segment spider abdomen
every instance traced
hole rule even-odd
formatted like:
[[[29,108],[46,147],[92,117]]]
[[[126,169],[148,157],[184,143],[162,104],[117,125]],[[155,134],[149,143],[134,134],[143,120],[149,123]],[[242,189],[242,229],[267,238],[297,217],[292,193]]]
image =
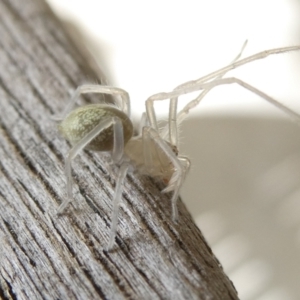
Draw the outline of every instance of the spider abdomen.
[[[123,127],[124,143],[126,144],[133,134],[133,125],[127,115],[116,107],[102,104],[93,104],[79,107],[68,114],[64,120],[60,123],[58,127],[61,134],[73,145],[77,143],[102,121],[106,118],[111,118],[116,117],[121,120]],[[113,125],[112,125],[105,129],[87,145],[86,149],[97,151],[109,151],[113,149],[114,137]]]

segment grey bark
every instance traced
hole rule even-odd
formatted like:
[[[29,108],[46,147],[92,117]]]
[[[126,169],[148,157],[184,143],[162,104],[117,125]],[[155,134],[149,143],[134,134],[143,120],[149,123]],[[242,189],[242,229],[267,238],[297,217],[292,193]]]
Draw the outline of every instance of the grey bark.
[[[109,168],[107,156],[85,150],[73,163],[75,205],[70,207],[68,214],[58,217],[55,212],[65,196],[64,157],[69,148],[68,143],[58,135],[55,122],[50,119],[51,115],[62,111],[72,92],[79,84],[99,81],[94,71],[86,65],[86,61],[69,41],[60,24],[42,0],[1,0],[0,5],[0,198],[0,259],[0,298],[5,299],[238,299],[236,291],[191,218],[184,205],[179,201],[180,222],[176,225],[171,222],[169,195],[160,194],[162,186],[152,179],[133,174],[127,176],[123,193],[118,232],[114,249],[110,252],[105,251],[110,227],[111,199],[114,192],[117,168]],[[88,97],[85,102],[93,101]]]

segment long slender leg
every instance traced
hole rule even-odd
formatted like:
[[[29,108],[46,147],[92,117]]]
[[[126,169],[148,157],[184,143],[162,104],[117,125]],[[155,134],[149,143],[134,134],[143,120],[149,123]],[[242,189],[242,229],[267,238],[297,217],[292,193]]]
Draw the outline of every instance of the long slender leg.
[[[112,125],[113,124],[115,124],[115,118],[111,118],[102,121],[95,127],[83,138],[76,144],[71,148],[66,157],[65,168],[66,175],[67,181],[67,197],[63,202],[58,209],[58,214],[61,214],[65,209],[69,203],[73,199],[72,192],[72,185],[71,164],[72,160],[77,156],[80,151],[105,129]]]
[[[182,166],[182,171],[183,177],[182,182],[184,182],[187,174],[188,174],[189,170],[190,170],[191,162],[187,157],[181,156],[177,156],[177,158],[180,162]],[[174,182],[171,181],[173,180],[170,180],[167,187],[161,191],[163,192],[161,193],[167,193],[173,191],[174,187]]]
[[[178,156],[178,160],[182,162],[181,163],[183,166],[183,181],[185,180],[186,176],[190,170],[191,165],[191,161],[186,157],[182,156]]]
[[[191,109],[197,106],[200,102],[209,92],[213,87],[201,91],[203,92],[193,100],[188,103],[177,115],[177,119],[179,124],[183,121],[184,117],[188,114]],[[231,63],[232,64],[238,60],[241,56],[248,42],[246,39],[239,53],[233,60]],[[225,76],[226,72],[224,72],[220,74],[213,80],[220,79],[224,76]]]
[[[143,127],[147,126],[148,121],[147,119],[147,115],[144,111],[143,114],[142,114],[139,126],[138,132],[138,136],[142,136]]]
[[[119,88],[110,86],[97,85],[85,84],[87,85],[82,85],[77,88],[74,93],[72,97],[67,105],[61,115],[55,116],[52,117],[52,119],[59,121],[64,119],[67,114],[71,111],[78,100],[80,96],[80,95],[88,93],[98,93],[116,95],[120,95],[122,99],[122,109],[130,118],[130,101],[128,93],[124,90]]]
[[[165,154],[173,165],[174,167],[174,172],[170,180],[173,186],[173,191],[174,191],[171,199],[172,207],[172,218],[175,223],[178,219],[178,217],[177,202],[180,188],[183,182],[184,177],[183,174],[183,168],[181,163],[175,154],[170,147],[159,135],[157,131],[156,131],[151,127],[144,127],[143,134],[143,139],[152,139],[156,144]],[[145,160],[147,158],[144,153]]]
[[[178,97],[176,97],[170,99],[169,112],[169,122],[168,120],[169,126],[169,139],[171,144],[177,147],[178,147],[178,134],[177,117],[177,113]]]
[[[210,89],[219,85],[236,83],[251,91],[264,99],[275,106],[279,109],[286,113],[291,117],[299,124],[300,119],[300,115],[294,112],[293,111],[266,94],[250,85],[236,78],[233,77],[231,78],[218,79],[207,83],[193,83],[195,84],[181,89],[174,90],[168,93],[161,93],[153,95],[150,98],[153,100],[162,100],[167,99],[173,97],[178,97],[185,94],[199,90],[203,90]]]
[[[118,218],[120,204],[122,193],[122,188],[124,184],[124,180],[126,176],[129,165],[126,161],[121,165],[120,169],[116,183],[116,188],[113,201],[113,204],[111,227],[108,246],[107,250],[111,250],[113,246],[116,235],[117,230]]]
[[[123,156],[124,150],[124,141],[123,126],[121,120],[117,118],[113,118],[114,120],[114,143],[112,153],[112,159],[115,163],[119,163],[121,160]]]
[[[164,92],[155,94],[149,97],[146,101],[146,110],[149,122],[151,127],[158,131],[158,126],[155,113],[154,106],[154,102],[163,100],[170,99],[174,102],[174,99],[177,99],[179,96],[193,92],[205,89],[205,88],[209,88],[212,86],[208,86],[204,83],[194,83],[194,85],[190,85],[186,87],[185,86],[180,89],[176,89],[170,92]],[[171,113],[173,114],[177,109],[177,104],[172,106],[170,110],[174,111]],[[176,120],[176,118],[172,120]],[[175,123],[173,123],[173,127]]]
[[[206,85],[207,87],[211,86],[212,87],[225,84],[231,84],[235,83],[241,86],[259,96],[282,111],[288,115],[299,125],[300,125],[300,115],[296,113],[287,107],[261,91],[249,84],[237,78],[232,77],[230,78],[225,78],[213,81],[214,82],[208,83]]]
[[[261,52],[236,62],[236,60],[241,56],[241,52],[233,62],[226,67],[216,71],[194,81],[190,81],[180,85],[175,89],[180,89],[197,84],[207,82],[212,79],[217,80],[215,79],[220,79],[229,71],[255,60],[266,58],[268,56],[276,54],[284,53],[292,51],[300,51],[300,46],[294,46],[290,47],[287,47],[268,50]],[[189,112],[193,108],[199,104],[204,97],[214,86],[210,88],[205,90],[195,99],[191,101],[179,112],[177,116],[179,124]],[[246,46],[246,42],[242,49]]]
[[[215,78],[221,74],[226,73],[231,70],[235,69],[250,62],[261,59],[263,59],[271,55],[285,53],[295,51],[299,51],[300,49],[300,45],[296,46],[294,46],[279,48],[272,49],[263,51],[235,62],[223,68],[213,72],[198,79],[197,80],[189,81],[180,85],[175,88],[177,89],[181,89],[184,87],[188,87],[197,84],[206,82]]]
[[[169,123],[167,128],[167,126],[162,130],[161,135],[162,137],[166,138],[166,136],[169,129],[169,140],[171,144],[176,146],[177,148],[178,146],[178,123],[180,124],[177,113],[177,107],[178,97],[175,97],[170,99],[169,117]],[[241,56],[247,44],[247,39],[243,44],[237,56],[232,60],[231,64],[238,60]],[[200,102],[211,89],[206,89],[208,90],[203,90],[199,96],[197,98],[197,102],[195,101],[195,106]],[[223,77],[226,73],[227,72],[224,72],[220,74],[214,79],[218,79]]]
[[[196,80],[186,82],[176,87],[174,91],[169,93],[162,93],[156,94],[148,98],[146,102],[146,109],[150,124],[154,129],[158,130],[157,122],[154,109],[154,101],[161,100],[176,98],[178,96],[189,92],[196,91],[195,87],[202,83],[205,83],[211,80],[215,79],[220,76],[224,76],[227,72],[241,66],[253,61],[260,59],[266,58],[267,56],[294,51],[300,51],[300,46],[290,46],[292,47],[287,47],[268,50],[261,52],[238,61],[236,61],[225,67],[209,74]],[[195,105],[193,107],[202,99],[208,91],[204,91],[204,95],[201,94],[198,99],[194,103]],[[181,93],[176,93],[176,89],[182,91]],[[181,112],[181,120],[185,114],[182,113]],[[192,104],[191,102],[190,109],[192,108]],[[176,139],[176,135],[172,140]],[[171,118],[176,119],[174,116]],[[185,90],[187,92],[182,92]],[[187,112],[187,110],[184,111]]]

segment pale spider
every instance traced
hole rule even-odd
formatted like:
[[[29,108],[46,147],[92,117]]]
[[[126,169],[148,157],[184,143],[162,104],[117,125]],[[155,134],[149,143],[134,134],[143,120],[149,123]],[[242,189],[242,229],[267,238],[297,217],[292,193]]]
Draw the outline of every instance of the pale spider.
[[[83,85],[78,87],[63,113],[57,120],[62,120],[58,127],[61,133],[73,146],[66,156],[65,169],[67,180],[67,197],[59,207],[58,214],[62,213],[73,198],[72,189],[71,162],[83,148],[96,151],[111,151],[112,162],[120,166],[113,203],[112,219],[108,249],[113,247],[117,229],[119,206],[122,194],[122,188],[128,169],[133,166],[137,168],[144,174],[163,180],[167,185],[161,192],[174,192],[171,199],[172,207],[172,218],[174,222],[178,219],[177,202],[180,188],[190,167],[189,159],[177,153],[178,137],[177,130],[179,125],[192,108],[196,106],[211,89],[219,85],[235,83],[258,95],[284,112],[299,122],[300,116],[264,93],[250,85],[236,78],[222,78],[228,71],[258,59],[266,58],[268,55],[300,50],[300,46],[287,47],[264,51],[241,60],[238,60],[246,44],[245,42],[240,53],[230,65],[205,76],[197,80],[184,83],[167,93],[158,93],[148,98],[146,102],[146,113],[143,114],[138,135],[133,137],[133,127],[130,117],[130,102],[128,93],[118,87],[95,85]],[[122,99],[122,107],[120,108],[113,104],[100,103],[82,106],[72,110],[81,94],[98,93],[115,95],[120,95]],[[168,125],[159,131],[154,108],[154,101],[170,99]],[[177,106],[178,96],[196,91],[202,91],[195,99],[191,101],[177,114]]]

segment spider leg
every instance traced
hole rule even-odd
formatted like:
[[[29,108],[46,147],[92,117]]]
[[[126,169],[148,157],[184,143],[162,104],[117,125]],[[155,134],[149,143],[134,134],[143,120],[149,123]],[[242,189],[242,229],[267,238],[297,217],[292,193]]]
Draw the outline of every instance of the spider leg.
[[[183,177],[182,182],[184,182],[187,174],[188,174],[189,170],[190,170],[191,162],[187,157],[183,156],[177,156],[177,158],[180,162],[182,166]],[[163,192],[161,193],[167,193],[173,191],[174,187],[174,186],[173,182],[172,177],[169,182],[167,187],[161,191]]]
[[[184,169],[181,162],[176,155],[172,150],[168,144],[161,138],[156,130],[149,126],[143,128],[143,139],[144,149],[144,158],[146,167],[151,167],[152,158],[151,151],[147,150],[151,147],[147,147],[149,144],[149,140],[153,140],[157,146],[163,151],[174,167],[174,172],[170,180],[172,182],[172,186],[173,194],[171,199],[172,207],[172,218],[175,223],[178,219],[177,202],[180,188],[184,180]]]
[[[209,74],[196,80],[187,82],[176,87],[175,89],[180,89],[199,84],[207,82],[207,81],[215,79],[215,80],[220,79],[229,71],[246,64],[253,61],[260,59],[266,58],[267,56],[294,51],[300,51],[300,46],[290,46],[292,47],[287,47],[268,50],[261,52],[241,60],[235,61],[240,58],[241,52],[233,62],[226,67]],[[189,112],[189,110],[193,108],[199,104],[199,103],[210,90],[216,85],[212,84],[211,87],[205,90],[195,99],[189,102],[177,115],[178,120],[179,124],[185,117]],[[286,112],[286,107],[280,105],[282,110]],[[246,45],[245,43],[241,51]],[[258,91],[257,89],[254,90]],[[254,93],[258,94],[257,92]]]
[[[219,79],[203,85],[201,83],[201,88],[205,88],[205,86],[213,88],[213,87],[225,84],[231,84],[235,83],[250,91],[259,96],[282,111],[291,117],[298,124],[300,124],[300,115],[296,113],[295,112],[279,102],[251,85],[237,78],[233,77],[229,78],[227,78]]]
[[[109,118],[102,121],[96,126],[84,137],[76,144],[70,149],[66,157],[65,165],[65,169],[67,181],[67,197],[62,203],[58,209],[58,214],[61,214],[72,200],[73,199],[72,192],[72,185],[71,162],[85,146],[89,144],[92,140],[104,130],[109,127],[113,124],[114,126],[114,132],[118,134],[124,129],[118,127],[123,125],[118,118],[114,117],[115,118]],[[114,144],[114,148],[112,151],[112,158],[119,161],[123,157],[119,157],[122,155],[121,151],[123,151],[124,145],[124,141],[122,147],[119,141]]]
[[[100,85],[86,84],[78,87],[75,91],[69,102],[66,106],[64,110],[60,115],[56,116],[52,116],[52,119],[58,121],[63,120],[65,117],[74,107],[79,98],[82,94],[91,93],[111,94],[112,95],[120,95],[122,100],[122,109],[124,113],[126,113],[130,118],[130,101],[128,93],[124,90],[116,87]]]
[[[182,162],[181,163],[183,166],[183,173],[184,171],[183,181],[185,180],[186,176],[188,173],[190,169],[191,165],[191,161],[186,157],[182,156],[178,156],[178,160]]]
[[[235,62],[234,62],[223,68],[213,72],[198,79],[197,80],[189,81],[180,85],[175,88],[177,89],[181,89],[184,87],[194,86],[196,84],[203,83],[213,79],[224,73],[226,73],[231,70],[235,69],[250,62],[261,59],[263,59],[271,55],[284,53],[294,51],[299,51],[300,49],[300,45],[296,46],[277,48],[263,51]]]
[[[189,171],[191,166],[191,162],[187,157],[183,156],[177,156],[177,158],[180,162],[182,166],[182,178],[183,176],[182,182],[184,182],[187,174]],[[174,189],[174,182],[176,186],[176,178],[171,177],[171,178],[167,186],[160,192],[164,193],[168,193],[173,191]],[[174,181],[175,179],[175,183]]]
[[[120,204],[122,193],[122,189],[129,165],[128,162],[123,162],[120,168],[117,179],[116,184],[116,188],[113,201],[113,206],[111,222],[111,227],[108,246],[106,250],[111,250],[113,246],[116,235],[117,230],[118,218]]]
[[[147,116],[146,112],[143,112],[141,118],[138,131],[138,135],[136,136],[142,136],[143,129],[146,125],[147,127],[148,119],[147,121]]]
[[[298,124],[300,120],[300,116],[287,107],[261,91],[241,80],[233,77],[229,78],[217,79],[210,82],[204,83],[198,83],[194,82],[194,85],[186,86],[182,87],[181,89],[177,89],[172,91],[168,93],[161,93],[153,95],[148,99],[155,100],[162,100],[170,98],[178,97],[185,94],[199,90],[208,90],[213,88],[219,85],[236,83],[258,95],[284,112],[294,119]],[[197,97],[196,99],[187,104],[185,108],[179,113],[180,120],[182,120],[189,110],[195,106],[195,102],[197,102]]]
[[[194,100],[193,100],[186,105],[185,108],[176,115],[177,107],[177,100],[176,95],[173,99],[171,97],[171,93],[162,93],[155,95],[147,100],[150,103],[146,103],[146,107],[150,122],[151,126],[157,130],[157,123],[154,111],[153,101],[160,100],[171,98],[170,106],[169,123],[169,129],[165,127],[161,134],[165,138],[168,134],[169,130],[170,141],[173,145],[177,145],[177,123],[181,122],[189,111],[191,109],[198,105],[199,103],[204,97],[215,85],[211,85],[211,87],[205,90]],[[191,88],[190,92],[195,91],[193,88],[199,84],[210,82],[221,78],[229,71],[239,67],[253,61],[264,58],[271,55],[300,50],[300,46],[295,46],[273,49],[264,51],[245,58],[240,60],[238,60],[243,50],[246,45],[247,40],[243,46],[241,51],[232,63],[225,67],[200,78],[199,79],[186,82],[176,87],[175,90],[183,90]],[[180,95],[187,94],[185,92]],[[169,95],[170,97],[166,96]]]
[[[175,146],[178,147],[178,123],[179,125],[181,120],[178,119],[177,111],[177,107],[178,97],[176,97],[170,99],[169,120],[169,135],[170,143]],[[232,64],[238,60],[241,56],[248,42],[247,39],[243,44],[240,51],[236,57],[232,60],[231,64]],[[211,89],[206,89],[208,90],[203,90],[199,96],[197,98],[198,102],[194,105],[196,106],[206,95]],[[221,73],[214,79],[219,79],[223,77],[227,72],[228,71],[226,71]],[[167,126],[166,128],[166,132],[168,130]],[[161,133],[164,134],[166,133]]]
[[[178,123],[180,123],[177,117],[177,109],[178,97],[175,97],[170,99],[169,112],[169,119],[168,126],[167,126],[162,130],[161,135],[164,139],[165,139],[169,131],[169,140],[171,144],[177,147],[178,147]],[[238,60],[241,56],[247,44],[247,39],[243,44],[241,49],[236,57],[232,60],[231,64]],[[205,96],[210,90],[211,89],[206,89],[208,90],[203,90],[197,99],[199,101],[194,105],[196,106]],[[216,78],[216,79],[221,78],[226,74],[226,70],[225,72],[219,74]],[[154,107],[149,105],[149,109],[153,109],[154,111]],[[154,113],[153,111],[152,114]]]
[[[200,94],[196,99],[191,101],[185,106],[183,110],[181,110],[177,115],[177,111],[176,110],[176,115],[173,114],[172,117],[170,114],[170,119],[177,119],[177,123],[180,124],[183,120],[185,115],[186,116],[189,112],[189,110],[193,108],[199,104],[200,102],[213,87],[212,87],[202,91]],[[243,44],[241,49],[237,56],[231,61],[230,65],[236,62],[241,56],[248,42],[248,40],[246,40]],[[220,79],[228,72],[226,71],[220,74],[213,80]],[[170,139],[172,134],[171,129],[171,123],[169,126],[170,137]],[[175,99],[177,99],[173,101],[178,101],[178,98],[173,98]],[[166,130],[167,132],[167,128],[165,128]],[[188,106],[188,109],[184,109],[187,108]]]
[[[117,118],[114,118],[114,141],[112,153],[112,158],[113,162],[118,163],[122,160],[124,151],[124,141],[123,126],[121,120]]]

